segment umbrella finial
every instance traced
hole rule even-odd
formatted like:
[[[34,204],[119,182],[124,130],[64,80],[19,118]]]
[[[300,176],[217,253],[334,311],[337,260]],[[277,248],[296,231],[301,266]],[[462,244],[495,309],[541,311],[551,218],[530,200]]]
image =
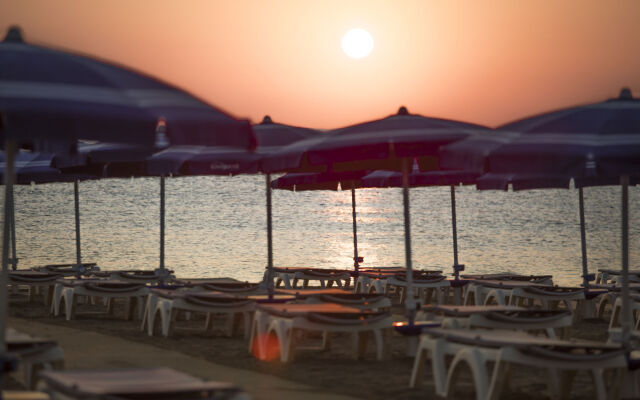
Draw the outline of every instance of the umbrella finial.
[[[631,90],[627,87],[623,88],[622,88],[619,95],[619,100],[632,100],[633,98]]]
[[[5,42],[22,43],[24,42],[21,29],[19,26],[11,26],[8,31],[6,36],[4,40]]]
[[[401,106],[398,110],[397,115],[409,115],[409,113],[406,107],[405,106]]]
[[[265,115],[261,123],[264,124],[272,124],[273,122],[270,116],[269,115]]]

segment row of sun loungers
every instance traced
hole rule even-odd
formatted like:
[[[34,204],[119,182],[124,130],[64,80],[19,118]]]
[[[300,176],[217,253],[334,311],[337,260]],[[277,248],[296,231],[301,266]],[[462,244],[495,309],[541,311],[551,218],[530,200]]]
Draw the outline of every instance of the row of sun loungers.
[[[249,349],[258,359],[291,362],[300,349],[328,350],[334,333],[349,334],[352,338],[355,358],[362,359],[369,343],[373,343],[377,360],[389,358],[388,338],[394,328],[410,336],[409,352],[416,359],[410,385],[417,385],[425,359],[430,358],[438,395],[450,395],[459,374],[459,365],[466,364],[471,368],[478,399],[497,398],[504,387],[505,377],[511,365],[525,365],[549,369],[551,390],[557,394],[568,393],[573,372],[584,369],[592,373],[598,398],[617,395],[616,388],[603,378],[602,371],[609,368],[618,383],[628,365],[625,353],[617,344],[599,344],[568,341],[574,317],[584,314],[586,305],[601,299],[616,293],[603,284],[588,292],[581,288],[565,288],[554,286],[550,276],[516,276],[509,274],[463,275],[461,281],[447,279],[437,270],[415,271],[413,277],[415,293],[422,305],[415,325],[393,323],[390,311],[394,296],[401,304],[409,294],[406,289],[406,271],[394,268],[362,269],[358,272],[281,268],[275,275],[275,295],[268,296],[266,286],[227,279],[177,279],[150,287],[152,275],[129,271],[114,273],[88,272],[89,279],[71,279],[71,273],[44,271],[17,273],[10,282],[13,286],[55,287],[51,295],[51,311],[58,316],[63,310],[67,319],[73,318],[79,298],[88,304],[106,299],[107,311],[115,299],[125,300],[125,318],[132,318],[135,305],[142,330],[153,336],[158,325],[163,336],[169,336],[178,322],[178,316],[205,315],[203,329],[213,329],[215,317],[224,316],[223,329],[228,336],[241,332],[249,341]],[[617,297],[612,304],[612,330],[619,308]],[[460,291],[460,304],[454,304],[456,296],[451,296],[451,289]],[[314,347],[304,346],[309,341],[321,342]],[[453,357],[454,361],[447,366],[444,357]],[[640,311],[640,298],[635,309]],[[311,290],[309,282],[317,284]]]

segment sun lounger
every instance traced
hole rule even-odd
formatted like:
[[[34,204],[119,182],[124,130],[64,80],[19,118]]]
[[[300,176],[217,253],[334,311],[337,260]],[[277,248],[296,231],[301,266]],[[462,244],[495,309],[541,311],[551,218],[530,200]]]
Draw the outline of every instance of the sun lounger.
[[[115,280],[124,282],[147,283],[152,284],[166,281],[173,278],[173,270],[164,270],[163,274],[156,270],[113,270],[111,271],[97,271],[90,273],[90,276],[95,278]]]
[[[334,288],[328,289],[278,289],[276,293],[294,295],[296,300],[303,301],[309,304],[326,303],[334,303],[356,308],[361,310],[378,311],[388,311],[391,307],[391,303],[390,299],[383,295],[376,294],[354,293],[345,290]]]
[[[162,335],[168,337],[171,333],[175,323],[178,311],[191,312],[201,312],[208,315],[203,330],[209,330],[213,328],[212,314],[224,314],[227,318],[226,332],[228,336],[232,336],[235,332],[239,322],[243,322],[245,339],[249,336],[249,332],[252,314],[255,308],[256,301],[246,298],[241,298],[220,292],[210,292],[187,290],[177,290],[151,289],[147,299],[141,330],[147,329],[148,336],[153,336],[156,317],[160,317]]]
[[[8,328],[5,336],[7,347],[7,351],[17,356],[19,361],[20,366],[24,372],[25,385],[27,389],[33,389],[35,385],[35,378],[38,371],[43,369],[48,370],[62,368],[63,364],[64,356],[63,350],[59,347],[56,341],[42,338],[33,337],[27,334],[19,332],[11,328]]]
[[[43,291],[44,301],[45,306],[49,306],[53,292],[53,288],[57,280],[61,278],[62,274],[58,273],[34,271],[35,270],[17,270],[8,272],[8,285],[15,287],[27,287],[28,291],[29,301],[33,301],[40,290]]]
[[[618,296],[614,303],[610,319],[609,328],[609,332],[616,328],[620,327],[620,315],[622,307],[622,298]],[[640,295],[636,294],[631,296],[630,303],[633,320],[636,331],[640,328]]]
[[[491,274],[469,274],[461,275],[461,279],[476,280],[482,280],[505,281],[513,281],[528,282],[532,284],[543,285],[553,285],[552,275],[527,275],[508,273],[493,273]]]
[[[149,289],[145,284],[107,280],[87,279],[80,280],[60,279],[56,285],[54,291],[52,307],[52,312],[57,317],[60,313],[61,305],[64,300],[65,314],[67,320],[74,318],[78,300],[79,297],[83,296],[88,299],[96,297],[109,299],[108,304],[107,312],[112,313],[113,299],[124,299],[126,303],[125,312],[125,319],[129,321],[132,317],[134,307],[138,307],[138,317],[142,319],[144,300],[148,293]]]
[[[515,288],[539,286],[544,286],[533,284],[528,281],[494,280],[473,280],[465,287],[464,301],[464,305],[489,305],[493,304],[502,305],[507,305],[511,295],[511,291]]]
[[[64,399],[126,400],[130,399],[143,400],[169,399],[176,400],[214,400],[218,399],[233,400],[248,400],[249,396],[237,386],[228,383],[205,381],[168,368],[135,368],[137,369],[103,370],[47,371],[41,375],[42,382],[41,390],[49,394],[52,399]]]
[[[310,282],[317,282],[321,288],[329,288],[335,285],[340,288],[345,287],[349,287],[351,279],[351,271],[334,269],[308,268],[301,267],[287,268],[277,267],[273,269],[276,288],[283,284],[285,289],[294,289],[298,287],[298,282],[302,281],[302,287],[307,288]]]
[[[382,312],[364,312],[356,308],[330,303],[320,304],[279,304],[259,305],[254,314],[249,350],[258,358],[262,360],[269,360],[278,356],[282,362],[288,362],[294,360],[295,351],[301,349],[297,343],[300,337],[298,333],[320,332],[323,336],[322,345],[313,349],[328,350],[330,343],[330,334],[337,332],[352,333],[354,338],[354,349],[358,360],[364,356],[369,335],[373,336],[376,344],[376,353],[378,361],[387,358],[389,349],[385,344],[385,337],[390,333],[392,326],[391,314]],[[279,354],[273,354],[274,349]]]
[[[596,278],[596,284],[608,285],[611,284],[616,284],[622,273],[621,269],[599,269]],[[628,271],[629,277],[629,282],[640,282],[640,269],[631,269]]]
[[[585,370],[591,373],[595,385],[594,391],[598,399],[617,398],[619,388],[627,368],[626,351],[618,346],[601,344],[596,342],[556,340],[537,336],[532,336],[519,332],[493,330],[484,332],[476,330],[451,330],[436,328],[426,330],[421,339],[410,382],[411,387],[417,386],[421,378],[422,369],[427,357],[431,358],[432,369],[437,395],[452,397],[462,366],[466,364],[471,370],[477,399],[498,399],[505,383],[509,368],[513,365],[518,365],[547,370],[549,374],[548,384],[552,394],[566,397],[570,391],[573,377],[576,371]],[[613,371],[613,379],[605,380],[604,371]],[[453,360],[448,367],[444,359],[448,356],[453,356]],[[494,364],[493,368],[489,368],[489,363]]]
[[[61,274],[65,276],[72,276],[85,275],[87,276],[92,273],[100,270],[96,263],[91,262],[89,263],[81,263],[79,268],[77,264],[50,264],[38,267],[32,268],[33,270],[43,272],[57,273]]]

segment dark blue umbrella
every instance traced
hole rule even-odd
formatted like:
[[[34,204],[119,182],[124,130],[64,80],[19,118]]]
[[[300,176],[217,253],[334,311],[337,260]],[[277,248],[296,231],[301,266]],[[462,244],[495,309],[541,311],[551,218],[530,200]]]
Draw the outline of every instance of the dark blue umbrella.
[[[628,291],[628,186],[640,173],[640,99],[633,98],[630,89],[623,89],[619,97],[602,102],[555,111],[520,120],[503,126],[492,133],[471,138],[445,147],[439,156],[442,168],[470,169],[489,174],[478,182],[480,188],[503,188],[510,182],[515,188],[529,188],[568,187],[572,178],[579,189],[583,252],[583,273],[586,286],[588,283],[588,274],[586,270],[583,199],[582,187],[618,183],[622,186],[622,291],[623,304],[622,315],[623,339],[627,340],[631,322]]]
[[[25,185],[58,182],[71,182],[78,178],[71,175],[62,174],[60,170],[51,166],[54,155],[51,154],[23,151],[16,153],[14,166],[15,170],[15,184]],[[16,255],[15,216],[14,198],[13,187],[7,200],[11,209],[9,222],[10,226],[11,248],[12,256],[9,260],[14,270],[17,268],[18,259]],[[6,166],[6,157],[4,151],[0,155],[0,173],[3,174]],[[4,181],[0,175],[0,184],[4,184]]]
[[[165,176],[223,175],[254,174],[263,172],[261,161],[265,155],[283,146],[319,134],[316,130],[272,122],[270,116],[265,116],[262,122],[253,126],[257,147],[253,149],[227,145],[215,146],[170,146],[163,150],[149,155],[136,146],[109,144],[98,144],[82,147],[89,150],[82,155],[87,164],[83,166],[65,169],[70,172],[92,172],[104,177],[160,176],[160,270],[164,271],[165,252],[164,248],[165,228]],[[268,271],[273,267],[272,244],[270,185],[267,185],[267,225],[268,247]],[[267,183],[270,183],[270,175],[267,173]]]
[[[403,193],[405,240],[405,260],[407,271],[407,290],[411,293],[412,281],[412,265],[410,233],[409,192],[408,177],[413,160],[417,159],[421,169],[426,171],[438,169],[438,156],[440,147],[486,130],[484,126],[438,118],[426,117],[409,113],[405,107],[401,107],[396,115],[335,130],[325,137],[311,139],[293,144],[267,156],[263,162],[263,168],[268,172],[328,172],[382,170],[398,170],[403,172]],[[407,313],[412,323],[416,305],[413,296],[409,296],[407,303]]]

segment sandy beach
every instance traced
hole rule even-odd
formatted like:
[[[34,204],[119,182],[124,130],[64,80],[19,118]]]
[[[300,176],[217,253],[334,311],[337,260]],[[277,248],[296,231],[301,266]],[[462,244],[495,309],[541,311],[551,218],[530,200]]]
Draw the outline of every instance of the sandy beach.
[[[159,336],[150,337],[140,331],[140,321],[126,321],[120,318],[117,309],[115,315],[97,313],[83,314],[83,305],[78,309],[80,313],[75,320],[67,321],[62,317],[50,316],[41,303],[30,303],[23,299],[12,299],[10,326],[30,334],[55,339],[65,350],[65,368],[120,368],[140,366],[166,366],[207,379],[233,382],[242,386],[255,399],[288,398],[321,399],[423,399],[433,396],[434,390],[427,366],[423,387],[414,389],[407,388],[414,359],[405,356],[406,342],[404,337],[394,334],[391,341],[392,358],[379,363],[371,352],[364,361],[353,361],[349,337],[336,337],[329,352],[301,352],[293,363],[265,362],[257,360],[248,351],[247,340],[239,336],[230,338],[225,337],[219,332],[201,332],[203,321],[200,317],[188,322],[182,321],[172,337],[166,338]],[[527,369],[514,369],[510,386],[502,398],[539,399],[548,398],[543,371]],[[586,320],[573,328],[573,337],[605,341],[607,324],[604,320]],[[590,397],[593,391],[589,375],[579,374],[574,384],[573,398]],[[457,390],[455,399],[475,399],[470,375]],[[396,319],[402,319],[401,309],[397,308]]]

